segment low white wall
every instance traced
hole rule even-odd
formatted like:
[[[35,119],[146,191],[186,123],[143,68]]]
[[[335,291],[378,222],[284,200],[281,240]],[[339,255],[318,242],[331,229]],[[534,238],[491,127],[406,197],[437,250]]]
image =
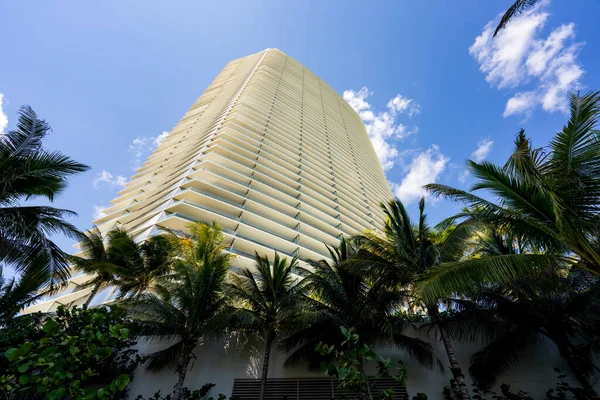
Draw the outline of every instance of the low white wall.
[[[214,397],[218,393],[231,394],[234,378],[260,378],[263,349],[259,338],[251,343],[238,343],[236,338],[200,345],[195,352],[197,359],[191,361],[192,366],[186,377],[185,386],[195,390],[208,382],[216,384],[211,393]],[[569,368],[560,357],[554,345],[547,341],[538,344],[531,355],[530,359],[502,376],[497,382],[510,384],[513,391],[521,389],[529,392],[534,399],[545,399],[545,391],[554,387],[557,375],[552,368],[558,367],[566,374],[570,374]],[[421,337],[432,344],[436,354],[444,366],[444,371],[427,369],[411,361],[408,356],[395,348],[384,347],[374,348],[378,353],[396,360],[401,359],[405,362],[408,370],[407,390],[411,398],[418,392],[425,392],[430,400],[443,400],[442,390],[449,382],[452,377],[448,367],[448,361],[442,344],[434,335],[427,337],[415,329],[406,333]],[[139,394],[149,397],[160,389],[163,394],[168,394],[177,380],[173,369],[167,369],[158,373],[151,373],[140,368],[136,373],[133,381],[130,386],[130,398],[134,398]],[[322,372],[312,372],[302,367],[282,368],[286,356],[276,351],[274,346],[269,367],[269,378],[280,378],[324,376]],[[455,350],[469,382],[468,371],[468,363],[470,355],[482,346],[475,344],[454,343]],[[138,346],[141,354],[146,354],[162,347],[155,344],[141,342]],[[568,381],[573,386],[577,386],[576,381],[569,376]],[[499,387],[495,390],[500,393]]]

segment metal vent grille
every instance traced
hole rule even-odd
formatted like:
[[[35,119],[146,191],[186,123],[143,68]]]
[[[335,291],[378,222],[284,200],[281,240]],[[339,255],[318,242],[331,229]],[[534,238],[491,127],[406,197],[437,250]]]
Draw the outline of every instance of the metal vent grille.
[[[352,398],[339,389],[337,381],[327,377],[321,378],[292,378],[268,379],[267,382],[265,400],[323,400],[340,399],[349,400]],[[261,381],[258,379],[235,379],[232,393],[232,397],[242,400],[254,400],[259,398]],[[380,378],[372,387],[372,393],[377,396],[381,389],[391,388],[395,389],[396,400],[402,400],[407,399],[406,388],[401,386],[391,378]],[[375,377],[369,377],[370,381]]]

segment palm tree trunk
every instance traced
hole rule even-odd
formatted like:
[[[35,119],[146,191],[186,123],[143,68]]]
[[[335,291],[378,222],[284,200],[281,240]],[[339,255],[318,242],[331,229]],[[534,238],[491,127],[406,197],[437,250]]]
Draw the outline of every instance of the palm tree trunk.
[[[466,384],[465,377],[456,356],[452,343],[449,338],[447,328],[444,322],[440,317],[436,306],[428,307],[429,314],[433,323],[437,325],[443,345],[444,345],[447,356],[450,363],[450,369],[457,384],[459,392],[460,399],[465,400],[470,400],[470,396],[468,388]]]
[[[567,345],[559,345],[559,351],[562,357],[564,358],[575,377],[583,389],[586,396],[591,399],[597,399],[598,395],[589,380],[586,374],[582,368],[578,359],[575,352]]]
[[[275,335],[273,331],[270,329],[267,335],[265,351],[264,355],[262,373],[261,380],[261,384],[260,395],[259,400],[264,400],[266,391],[266,387],[268,372],[270,353],[272,345],[273,340]]]
[[[84,302],[84,307],[88,308],[92,300],[97,294],[100,288],[101,284],[99,283],[97,283],[93,288],[85,303]]]
[[[192,357],[192,352],[195,346],[191,344],[185,344],[183,348],[182,353],[177,364],[176,371],[178,375],[178,379],[174,387],[173,392],[172,400],[180,400],[183,386],[187,372],[188,367],[190,361]]]

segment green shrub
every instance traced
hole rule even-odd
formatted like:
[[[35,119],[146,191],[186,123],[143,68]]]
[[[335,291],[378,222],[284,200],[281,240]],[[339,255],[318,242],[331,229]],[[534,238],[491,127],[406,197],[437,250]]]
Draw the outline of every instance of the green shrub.
[[[60,307],[55,316],[44,318],[39,315],[29,318],[30,325],[26,325],[26,320],[15,322],[16,326],[21,325],[24,329],[20,336],[15,327],[8,327],[4,343],[12,342],[12,346],[3,352],[5,370],[0,378],[0,387],[7,399],[26,399],[39,397],[50,399],[115,399],[124,398],[134,369],[142,360],[132,348],[136,342],[129,338],[129,324],[122,313],[115,309],[101,308],[89,310],[77,308],[69,309]]]
[[[353,399],[357,395],[370,399],[374,398],[371,392],[371,386],[364,371],[364,362],[375,360],[377,363],[378,372],[375,378],[390,377],[402,386],[406,386],[406,369],[401,361],[399,361],[395,373],[389,372],[394,363],[390,358],[384,358],[372,351],[369,346],[365,344],[361,346],[359,342],[359,336],[352,328],[348,330],[343,326],[339,328],[346,339],[341,345],[339,349],[332,345],[320,343],[316,346],[316,351],[323,356],[334,355],[334,363],[322,362],[321,367],[329,376],[337,378],[339,382],[339,388],[347,391],[351,394]],[[379,390],[379,400],[395,399],[395,392],[393,388]]]

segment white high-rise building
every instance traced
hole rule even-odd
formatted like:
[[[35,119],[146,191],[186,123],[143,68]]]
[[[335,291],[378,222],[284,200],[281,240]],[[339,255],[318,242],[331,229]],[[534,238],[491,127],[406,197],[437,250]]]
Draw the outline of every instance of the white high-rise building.
[[[95,223],[104,234],[119,225],[141,241],[166,229],[184,230],[190,221],[217,222],[222,226],[229,250],[237,255],[235,267],[252,267],[255,251],[272,257],[275,251],[286,256],[298,256],[301,261],[329,258],[326,244],[337,245],[340,238],[366,229],[383,227],[384,217],[378,203],[394,198],[360,117],[333,89],[300,63],[275,48],[267,50],[229,62],[132,178]],[[47,301],[31,307],[31,311],[51,311],[61,304],[78,305],[85,301],[90,289],[78,290],[77,285],[90,277],[75,274],[68,288]],[[116,296],[115,288],[109,288],[95,296],[92,305],[110,301]]]

